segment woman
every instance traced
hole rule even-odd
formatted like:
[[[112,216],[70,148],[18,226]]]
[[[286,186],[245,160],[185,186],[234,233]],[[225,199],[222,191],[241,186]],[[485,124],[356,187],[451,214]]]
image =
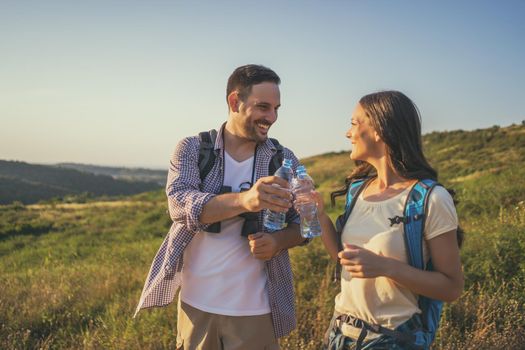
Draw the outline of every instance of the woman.
[[[404,238],[404,206],[411,189],[419,180],[428,179],[437,180],[437,173],[428,163],[422,151],[420,117],[416,106],[408,97],[398,91],[386,91],[363,96],[352,114],[351,126],[346,135],[352,142],[351,158],[356,162],[356,167],[347,180],[343,190],[332,193],[332,203],[336,196],[346,194],[353,180],[366,178],[342,232],[338,233],[324,210],[322,199],[317,195],[323,242],[329,254],[342,265],[341,292],[336,296],[334,315],[325,339],[331,349],[400,349],[427,348],[429,344],[416,347],[411,332],[422,325],[418,298],[422,296],[447,302],[453,301],[461,295],[464,283],[460,259],[457,233],[458,221],[452,197],[444,187],[437,186],[429,192],[426,216],[424,221],[423,260],[432,262],[433,271],[414,268],[409,264]]]

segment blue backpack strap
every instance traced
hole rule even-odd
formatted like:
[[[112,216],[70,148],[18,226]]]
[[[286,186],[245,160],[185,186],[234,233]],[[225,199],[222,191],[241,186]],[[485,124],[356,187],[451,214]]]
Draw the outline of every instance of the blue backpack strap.
[[[336,223],[336,231],[341,234],[345,224],[349,217],[353,208],[358,197],[361,192],[366,186],[363,186],[371,179],[364,178],[355,180],[350,184],[347,192],[345,205],[345,209],[344,213],[337,218]]]
[[[425,179],[417,182],[412,188],[405,203],[404,214],[404,219],[405,244],[410,265],[423,270],[426,268],[423,258],[423,245],[424,227],[426,216],[427,206],[430,194],[434,187],[439,184],[435,181],[430,179]]]
[[[428,202],[431,192],[435,186],[439,185],[436,181],[429,179],[425,179],[417,182],[412,188],[406,200],[404,211],[404,237],[409,263],[412,266],[422,270],[433,270],[432,262],[425,263],[423,255],[424,228],[428,207]],[[416,333],[416,344],[424,346],[429,346],[432,342],[438,327],[443,305],[442,301],[431,299],[420,295],[418,299],[419,308],[423,311],[421,317],[424,330]]]
[[[353,208],[358,197],[361,192],[366,186],[363,186],[371,180],[371,178],[362,178],[353,181],[349,186],[346,197],[345,209],[344,213],[339,216],[336,220],[336,231],[339,235],[338,246],[341,251],[343,248],[341,238],[343,228],[350,215]],[[340,281],[341,266],[338,262],[335,267],[333,281],[336,282]]]

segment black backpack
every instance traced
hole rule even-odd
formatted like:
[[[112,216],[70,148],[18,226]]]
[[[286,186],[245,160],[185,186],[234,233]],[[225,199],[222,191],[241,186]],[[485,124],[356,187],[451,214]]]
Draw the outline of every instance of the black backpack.
[[[214,148],[217,135],[217,131],[213,129],[209,131],[200,132],[199,135],[200,142],[198,163],[201,182],[204,180],[213,167],[216,159],[216,154]],[[238,216],[244,217],[245,221],[242,228],[241,235],[246,237],[251,233],[257,232],[258,226],[258,213],[243,213]],[[284,157],[283,154],[283,148],[276,139],[270,138],[270,139],[277,151],[270,160],[268,174],[272,176],[281,165]],[[213,233],[219,233],[221,230],[221,225],[219,221],[210,225],[205,231]],[[231,192],[231,188],[228,186],[222,186],[220,193]]]
[[[198,163],[201,182],[203,181],[213,167],[216,159],[216,155],[214,151],[216,136],[217,138],[217,130],[213,129],[212,130],[200,132],[199,135],[200,142]],[[269,164],[269,169],[268,174],[272,176],[281,165],[284,157],[283,154],[283,148],[280,144],[277,139],[271,138],[270,139],[277,151],[272,158]]]

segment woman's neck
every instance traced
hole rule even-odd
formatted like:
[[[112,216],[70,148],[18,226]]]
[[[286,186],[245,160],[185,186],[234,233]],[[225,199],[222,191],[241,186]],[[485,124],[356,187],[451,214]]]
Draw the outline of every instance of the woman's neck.
[[[392,167],[385,154],[383,156],[370,160],[366,160],[375,168],[377,175],[377,179],[374,181],[377,185],[379,190],[385,190],[388,188],[393,186],[398,183],[406,182],[407,179],[399,175]]]
[[[381,191],[387,190],[389,188],[397,187],[396,185],[407,181],[407,179],[401,176],[394,172],[392,168],[380,169],[382,170],[376,168],[377,173],[377,177],[375,181],[378,190]]]
[[[377,177],[373,180],[372,180],[365,190],[363,194],[367,200],[376,201],[384,200],[392,197],[400,193],[413,184],[414,180],[405,178],[394,171],[394,170],[386,160],[386,157],[383,157],[370,164],[376,169]]]

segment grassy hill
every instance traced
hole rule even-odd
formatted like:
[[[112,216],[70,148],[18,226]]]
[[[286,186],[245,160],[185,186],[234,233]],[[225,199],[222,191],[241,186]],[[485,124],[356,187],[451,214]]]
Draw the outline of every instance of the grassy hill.
[[[84,203],[24,205],[16,204],[0,206],[0,343],[1,349],[79,349],[166,349],[175,347],[176,305],[140,312],[138,319],[131,319],[152,259],[170,224],[164,195],[161,190],[108,201],[89,199]],[[431,133],[424,137],[425,148],[431,163],[440,171],[440,181],[458,191],[460,224],[466,229],[465,244],[461,251],[466,279],[465,292],[459,300],[446,306],[434,349],[521,349],[525,341],[525,185],[525,125],[478,130]],[[332,312],[334,297],[340,287],[331,281],[333,266],[318,239],[307,246],[294,248],[291,252],[295,280],[298,329],[280,343],[283,349],[318,349]],[[346,152],[321,155],[303,160],[325,196],[342,184],[352,165]],[[339,214],[341,203],[329,214],[333,217]]]
[[[17,201],[28,204],[57,197],[64,197],[70,195],[102,196],[129,195],[161,188],[159,184],[151,182],[118,180],[110,176],[87,173],[72,169],[59,168],[52,166],[30,164],[23,162],[0,160],[0,204],[7,204]]]
[[[106,175],[121,180],[133,181],[152,182],[159,184],[160,186],[164,186],[166,181],[167,170],[158,170],[142,168],[112,167],[73,163],[60,163],[55,166],[60,168],[73,169],[83,172],[91,173],[97,175]]]

